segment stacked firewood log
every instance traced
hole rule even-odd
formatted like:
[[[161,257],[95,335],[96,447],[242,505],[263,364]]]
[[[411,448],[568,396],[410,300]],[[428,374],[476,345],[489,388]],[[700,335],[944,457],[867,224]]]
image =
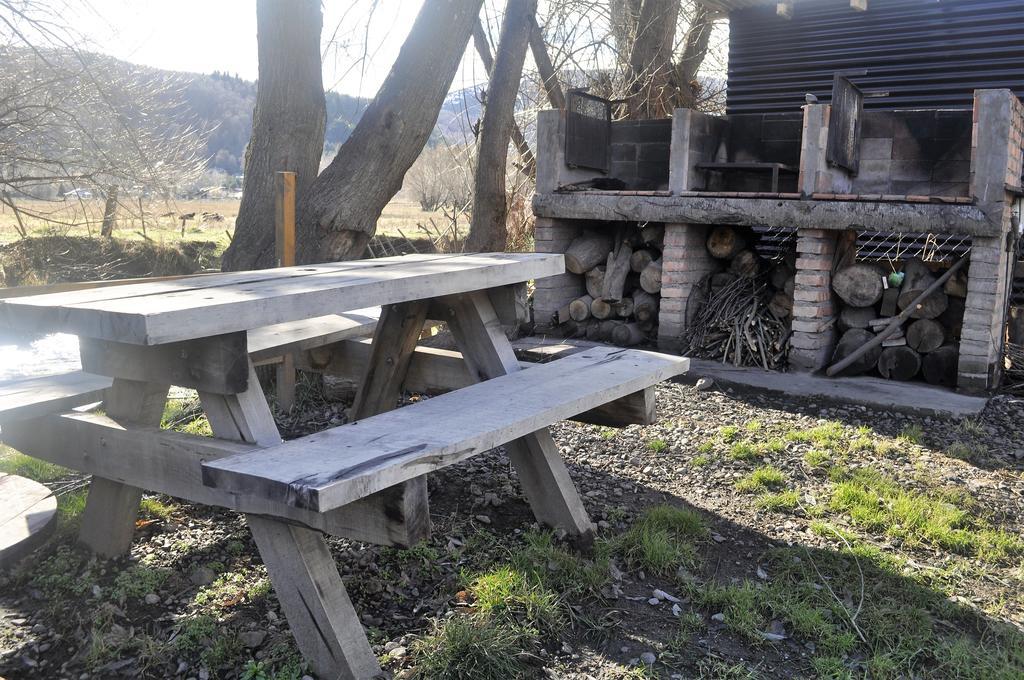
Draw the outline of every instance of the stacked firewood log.
[[[842,334],[833,353],[833,363],[843,360],[868,343],[892,323],[895,317],[912,305],[912,309],[896,331],[875,347],[857,357],[841,374],[852,375],[875,372],[888,379],[909,380],[921,375],[930,384],[953,386],[956,381],[959,339],[963,320],[967,287],[966,270],[961,268],[940,287],[920,300],[921,296],[943,274],[914,257],[896,265],[883,267],[873,263],[856,263],[837,269],[832,280],[832,287],[837,297],[837,328]]]
[[[753,232],[728,226],[718,226],[711,231],[705,246],[720,270],[708,275],[690,296],[687,309],[688,324],[683,344],[685,354],[697,358],[714,359],[737,366],[753,366],[774,370],[785,367],[789,343],[795,273],[795,252],[786,253],[774,260],[765,260],[754,247],[756,239]]]
[[[584,276],[587,293],[574,300],[559,312],[559,321],[574,335],[624,346],[641,344],[655,337],[660,300],[664,227],[659,224],[629,224],[601,231],[588,231],[572,241],[565,252],[566,271]]]

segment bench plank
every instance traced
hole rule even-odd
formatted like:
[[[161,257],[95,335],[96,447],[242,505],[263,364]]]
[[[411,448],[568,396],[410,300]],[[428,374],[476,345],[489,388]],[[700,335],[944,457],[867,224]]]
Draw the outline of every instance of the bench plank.
[[[256,364],[285,354],[303,351],[349,339],[362,337],[372,333],[380,315],[380,307],[373,307],[340,314],[327,315],[298,321],[276,324],[255,329],[248,333],[248,351],[251,358]]]
[[[630,394],[684,372],[689,362],[683,358],[635,350],[596,348],[551,363],[516,372],[358,422],[308,436],[249,455],[232,456],[203,464],[203,480],[208,486],[248,494],[259,495],[294,506],[324,511],[336,508],[380,490],[459,461],[531,433],[597,405]]]
[[[10,381],[0,382],[0,425],[6,422],[33,418],[55,412],[64,411],[80,406],[103,400],[106,391],[112,384],[112,378],[90,374],[80,371]]]

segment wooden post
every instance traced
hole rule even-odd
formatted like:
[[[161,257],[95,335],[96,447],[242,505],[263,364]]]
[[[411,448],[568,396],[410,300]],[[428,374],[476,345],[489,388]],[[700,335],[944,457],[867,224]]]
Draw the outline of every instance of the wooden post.
[[[275,237],[277,266],[282,267],[295,266],[295,214],[296,199],[295,195],[296,179],[296,172],[281,171],[276,173],[275,196]]]
[[[281,267],[295,266],[295,254],[296,198],[295,194],[296,180],[296,173],[289,171],[276,172],[275,195],[275,242],[277,265]],[[276,368],[276,387],[278,407],[281,411],[290,412],[294,404],[296,373],[293,354],[285,353]]]

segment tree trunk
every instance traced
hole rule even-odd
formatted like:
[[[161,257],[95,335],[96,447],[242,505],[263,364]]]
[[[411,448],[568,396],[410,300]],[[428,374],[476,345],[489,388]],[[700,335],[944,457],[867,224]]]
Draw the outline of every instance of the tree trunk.
[[[630,260],[632,253],[631,247],[624,240],[616,251],[609,252],[606,263],[606,272],[602,289],[602,298],[610,302],[616,302],[623,297],[626,279],[630,271]]]
[[[471,251],[504,251],[506,247],[507,230],[506,166],[509,141],[514,123],[515,103],[518,96],[524,60],[538,0],[508,0],[493,70],[489,82],[484,112],[481,123],[475,172],[472,219],[466,248]]]
[[[565,108],[565,96],[559,83],[545,43],[543,37],[543,33],[534,16],[531,20],[530,47],[544,88],[552,108],[561,110]]]
[[[466,47],[483,0],[432,0],[423,4],[397,59],[384,83],[333,161],[315,181],[302,201],[299,212],[297,258],[300,263],[360,258],[376,227],[376,223],[383,209],[400,188],[405,174],[422,150],[432,131]]]
[[[632,346],[642,343],[647,337],[646,333],[635,323],[627,323],[615,327],[612,331],[612,342],[619,346]]]
[[[536,167],[535,158],[519,126],[513,118],[511,133],[511,139],[520,155],[524,172],[531,177],[535,176]],[[494,60],[483,24],[478,18],[473,30],[473,41],[477,52],[489,76],[493,73]]]
[[[585,295],[570,302],[568,306],[570,319],[579,322],[587,321],[591,316],[590,308],[593,298],[589,295]]]
[[[315,0],[259,0],[256,7],[257,17],[259,76],[252,134],[245,153],[243,194],[232,240],[222,259],[223,270],[242,270],[275,267],[275,191],[276,171],[296,172],[296,197],[299,202],[306,196],[316,177],[323,151],[326,111],[321,71],[320,42],[322,23],[321,3]]]
[[[118,200],[118,188],[115,186],[108,188],[101,228],[101,237],[111,238],[116,221],[116,212]]]
[[[633,312],[636,319],[641,322],[657,321],[659,302],[653,295],[651,295],[641,290],[633,292],[633,299],[634,307]]]

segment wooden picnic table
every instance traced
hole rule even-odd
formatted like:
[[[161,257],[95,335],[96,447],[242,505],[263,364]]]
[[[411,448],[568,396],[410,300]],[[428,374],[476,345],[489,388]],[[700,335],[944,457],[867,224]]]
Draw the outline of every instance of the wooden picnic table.
[[[244,512],[301,652],[320,677],[375,677],[380,671],[324,539],[324,533],[391,545],[411,545],[430,530],[425,473],[504,444],[537,520],[587,540],[594,530],[546,425],[643,389],[685,370],[685,359],[605,347],[522,371],[490,300],[497,289],[565,272],[561,254],[461,254],[408,256],[224,274],[0,300],[0,327],[37,332],[64,332],[79,335],[83,370],[113,380],[104,397],[104,414],[65,410],[69,402],[55,397],[52,413],[41,416],[38,403],[13,421],[2,420],[1,439],[22,452],[93,474],[79,539],[99,554],[116,557],[129,549],[143,489]],[[250,333],[268,327],[378,306],[382,307],[348,424],[284,444],[254,372]],[[395,412],[414,350],[427,318],[446,321],[472,376],[481,382]],[[213,432],[211,439],[158,428],[170,385],[196,389]]]

